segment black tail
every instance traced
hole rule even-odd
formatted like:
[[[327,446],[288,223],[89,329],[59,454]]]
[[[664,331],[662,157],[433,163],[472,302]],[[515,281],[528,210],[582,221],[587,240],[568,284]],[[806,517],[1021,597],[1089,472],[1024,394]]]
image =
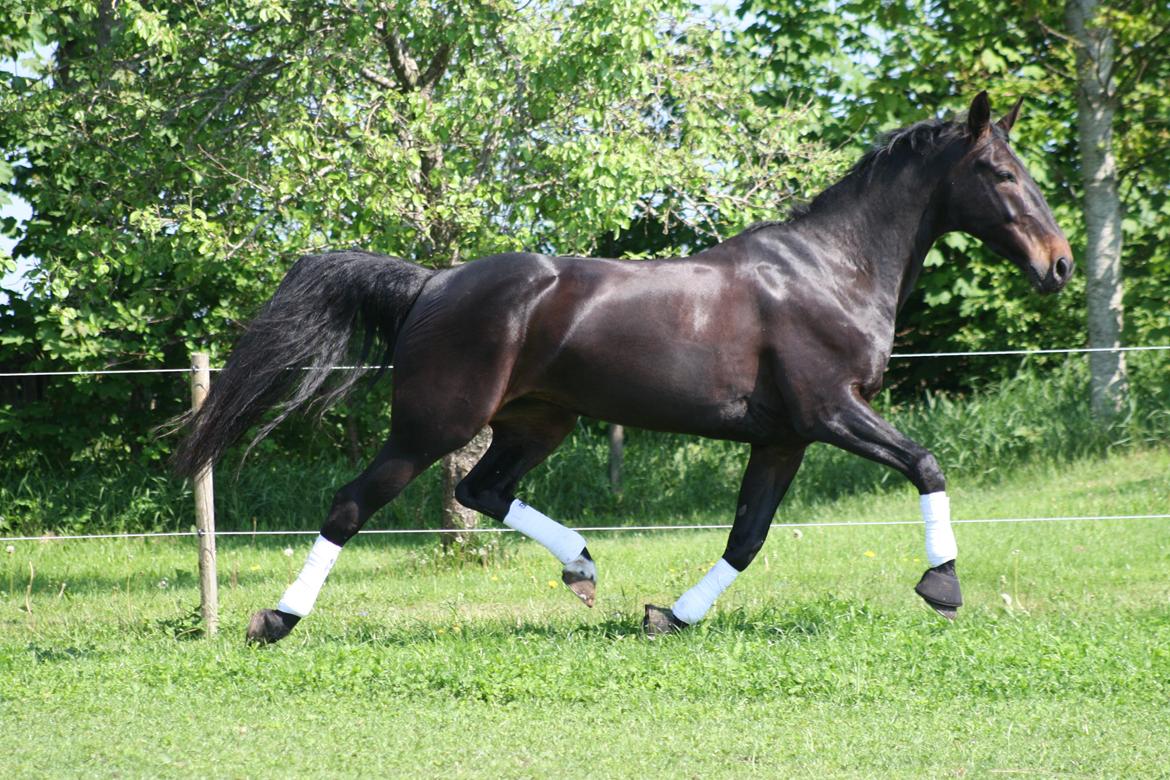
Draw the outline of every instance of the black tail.
[[[303,257],[289,270],[274,295],[238,341],[223,370],[213,377],[208,398],[198,413],[180,421],[190,428],[171,459],[176,473],[188,477],[219,460],[225,451],[270,409],[277,409],[274,417],[261,426],[250,446],[254,446],[291,413],[309,404],[319,414],[344,396],[361,376],[359,371],[331,371],[332,366],[354,363],[351,338],[358,329],[364,333],[357,363],[365,363],[371,354],[380,354],[383,366],[391,358],[401,325],[432,271],[397,258],[357,251],[344,251]]]

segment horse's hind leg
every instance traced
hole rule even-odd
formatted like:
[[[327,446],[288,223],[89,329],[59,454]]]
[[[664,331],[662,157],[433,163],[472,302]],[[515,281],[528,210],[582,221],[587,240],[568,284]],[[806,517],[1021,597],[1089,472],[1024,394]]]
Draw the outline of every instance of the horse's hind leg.
[[[288,587],[275,610],[265,609],[254,614],[247,629],[247,640],[259,643],[275,642],[288,635],[299,620],[311,611],[321,587],[338,557],[343,545],[358,532],[371,515],[394,498],[417,476],[449,449],[428,451],[405,445],[403,439],[393,436],[363,473],[336,493],[328,516],[297,579]]]
[[[752,561],[764,543],[775,512],[801,464],[805,447],[801,444],[794,446],[753,446],[747,468],[740,489],[735,518],[723,556],[702,579],[699,583],[681,596],[670,609],[646,605],[643,627],[648,636],[675,632],[696,622],[704,616],[718,597]]]
[[[493,439],[487,453],[456,488],[455,495],[462,504],[488,515],[542,544],[563,563],[562,580],[587,606],[593,607],[596,585],[596,568],[582,535],[560,524],[517,499],[514,492],[521,478],[554,451],[572,429],[576,420],[575,414],[542,402],[522,401],[505,408],[491,423]]]

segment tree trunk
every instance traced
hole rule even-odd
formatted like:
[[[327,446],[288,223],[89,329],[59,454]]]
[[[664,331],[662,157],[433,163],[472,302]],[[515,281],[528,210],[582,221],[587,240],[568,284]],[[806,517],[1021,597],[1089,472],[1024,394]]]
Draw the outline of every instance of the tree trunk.
[[[434,89],[444,77],[456,52],[449,43],[442,43],[431,53],[426,64],[422,65],[423,50],[410,51],[414,41],[402,38],[394,26],[384,19],[377,24],[394,79],[367,68],[360,69],[362,76],[385,88],[416,95],[429,104]],[[402,145],[420,150],[417,178],[411,176],[411,185],[426,201],[427,226],[420,237],[421,253],[426,263],[438,267],[452,267],[460,265],[459,226],[438,216],[443,193],[442,187],[431,182],[431,173],[443,166],[444,150],[442,146],[411,137],[403,128]],[[483,456],[491,442],[490,428],[484,428],[466,446],[441,458],[442,484],[441,527],[456,530],[477,527],[480,514],[459,504],[455,497],[455,487]],[[443,547],[465,542],[468,534],[441,534]],[[436,7],[434,22],[442,22],[443,12]]]
[[[347,449],[350,465],[355,468],[361,463],[362,451],[356,424],[352,414],[346,416],[345,425],[345,432]]]
[[[441,460],[442,480],[442,528],[456,530],[478,527],[479,513],[460,504],[455,498],[455,488],[459,483],[483,456],[491,442],[491,428],[484,428],[464,447],[446,456]],[[469,535],[457,533],[442,534],[443,547],[464,543]]]
[[[614,495],[618,495],[622,492],[621,479],[624,450],[624,429],[622,425],[610,424],[609,429],[609,478],[611,489]]]
[[[1097,0],[1067,0],[1066,21],[1069,32],[1077,43],[1076,56],[1078,109],[1077,120],[1084,189],[1084,214],[1087,236],[1084,265],[1087,281],[1087,317],[1090,348],[1120,347],[1123,321],[1123,307],[1121,271],[1122,228],[1116,164],[1112,143],[1112,130],[1116,101],[1114,90],[1114,41],[1111,29],[1100,19],[1101,3]],[[1108,421],[1118,416],[1126,408],[1127,384],[1124,352],[1090,352],[1090,386],[1092,410],[1097,419]]]

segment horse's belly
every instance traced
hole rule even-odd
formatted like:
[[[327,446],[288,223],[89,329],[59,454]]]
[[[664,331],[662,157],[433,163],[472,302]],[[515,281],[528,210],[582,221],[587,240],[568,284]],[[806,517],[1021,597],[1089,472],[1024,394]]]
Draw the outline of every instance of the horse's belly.
[[[690,343],[639,343],[637,339],[605,350],[567,349],[556,357],[535,390],[538,395],[587,416],[637,427],[724,438],[752,438],[751,403],[759,361],[752,356]]]

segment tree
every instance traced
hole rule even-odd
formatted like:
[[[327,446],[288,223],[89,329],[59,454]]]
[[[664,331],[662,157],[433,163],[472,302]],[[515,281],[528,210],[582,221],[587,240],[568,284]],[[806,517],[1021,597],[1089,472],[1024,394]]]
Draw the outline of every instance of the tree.
[[[1113,140],[1118,84],[1116,80],[1115,38],[1103,6],[1095,0],[1067,0],[1065,11],[1066,26],[1075,48],[1077,110],[1077,127],[1084,192],[1084,208],[1086,235],[1087,313],[1090,345],[1096,347],[1120,347],[1124,313],[1121,282],[1122,210]],[[1115,417],[1125,409],[1127,386],[1124,353],[1102,352],[1090,354],[1092,404],[1095,414],[1106,419]]]
[[[39,258],[28,312],[17,321],[3,357],[33,366],[183,365],[188,349],[202,345],[221,361],[242,323],[275,286],[288,262],[305,251],[356,244],[438,268],[505,249],[589,254],[600,240],[633,225],[652,223],[702,242],[754,221],[783,214],[785,200],[810,194],[834,166],[833,156],[807,137],[801,111],[759,105],[752,97],[750,64],[725,50],[719,37],[687,19],[687,5],[671,0],[566,0],[521,7],[512,2],[323,2],[315,0],[80,5],[66,12],[28,0],[0,18],[8,55],[32,39],[57,43],[57,55],[41,79],[17,81],[0,101],[0,138],[16,177],[9,189],[31,201],[35,214],[17,250]],[[139,384],[107,378],[56,389],[39,408],[48,434],[64,408],[103,407],[110,415],[79,429],[77,447],[101,439],[116,449],[145,445],[148,427],[180,403],[165,379]],[[14,432],[36,411],[7,407],[8,430]],[[385,431],[370,412],[370,438]],[[134,406],[123,398],[152,393]]]
[[[1164,5],[1129,2],[1090,3],[1101,10],[1070,16],[1083,2],[983,0],[962,3],[939,0],[840,2],[825,0],[759,0],[745,6],[759,16],[748,36],[757,53],[787,67],[792,63],[773,53],[832,27],[841,30],[842,48],[813,53],[796,65],[801,73],[815,74],[834,67],[849,78],[834,78],[819,96],[827,134],[844,142],[867,123],[889,126],[963,102],[980,89],[991,88],[996,97],[1025,97],[1024,119],[1013,133],[1016,147],[1035,174],[1082,259],[1085,281],[1075,280],[1072,294],[1087,288],[1084,314],[1068,301],[1023,297],[1023,283],[1000,261],[987,256],[962,236],[949,237],[927,263],[935,267],[922,278],[921,294],[908,304],[901,337],[920,348],[962,345],[973,347],[1049,345],[1059,331],[1081,332],[1077,319],[1089,320],[1088,346],[1107,347],[1165,337],[1170,321],[1153,290],[1164,296],[1170,252],[1166,245],[1166,182],[1170,177],[1170,161],[1152,151],[1166,139],[1170,98],[1164,88],[1170,56],[1170,14]],[[1091,356],[1093,407],[1106,417],[1120,409],[1125,363],[1116,352]],[[1139,312],[1122,334],[1121,268],[1129,279],[1125,299]],[[1111,188],[1106,150],[1113,143],[1117,169]],[[786,79],[778,72],[774,100],[784,100]],[[959,366],[966,375],[987,366]],[[1111,190],[1116,207],[1102,206]],[[833,64],[843,58],[850,63],[843,69]]]

